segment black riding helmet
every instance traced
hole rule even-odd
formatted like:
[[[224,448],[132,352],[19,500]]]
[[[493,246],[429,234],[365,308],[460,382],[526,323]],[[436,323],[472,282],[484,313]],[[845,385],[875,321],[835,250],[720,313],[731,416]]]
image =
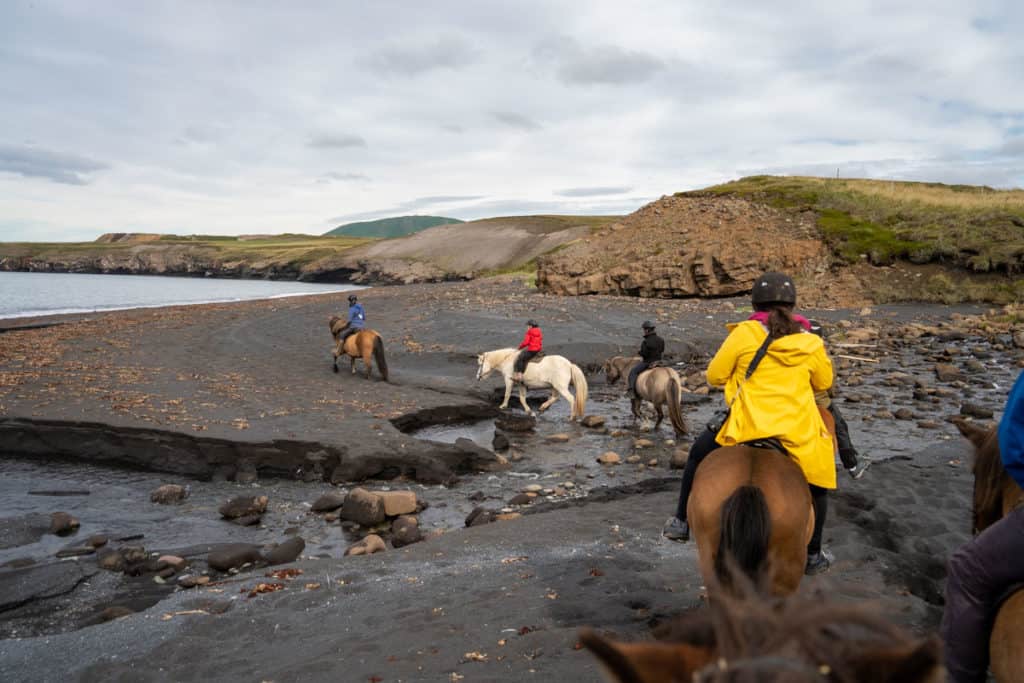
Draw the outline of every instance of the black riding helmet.
[[[656,325],[652,322],[648,320],[649,321],[644,321],[642,324],[642,329],[647,330],[654,330]]]
[[[753,305],[777,304],[796,305],[796,290],[792,279],[782,273],[774,272],[767,272],[759,277],[753,284],[751,299]]]
[[[351,293],[348,297],[349,304],[354,303],[358,300],[357,299],[356,295],[352,294]]]
[[[539,326],[535,319],[530,319],[527,321],[527,325],[531,327],[537,327]]]

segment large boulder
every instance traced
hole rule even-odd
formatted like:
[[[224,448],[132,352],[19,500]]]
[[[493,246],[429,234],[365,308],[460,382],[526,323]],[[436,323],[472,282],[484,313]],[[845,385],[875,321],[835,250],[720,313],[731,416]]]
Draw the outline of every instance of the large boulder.
[[[357,487],[350,492],[346,498],[340,514],[341,519],[355,522],[363,526],[369,527],[384,522],[386,517],[384,502],[380,495],[360,487]]]
[[[312,512],[323,513],[330,512],[338,509],[344,504],[346,496],[343,491],[332,490],[325,493],[318,498],[314,502],[311,507]]]
[[[536,424],[536,418],[532,416],[509,413],[504,413],[495,419],[495,427],[500,430],[507,432],[525,432],[534,431]]]
[[[263,562],[263,558],[259,551],[259,546],[241,543],[223,545],[210,552],[207,558],[207,562],[211,569],[223,572],[238,568],[246,564],[254,564]]]
[[[423,538],[418,525],[418,521],[416,517],[409,515],[402,515],[395,520],[392,524],[392,545],[397,549],[413,543],[419,542]]]
[[[303,538],[296,536],[284,541],[263,554],[265,561],[270,565],[286,564],[295,561],[300,555],[305,547],[305,542]]]
[[[400,515],[408,515],[416,512],[418,503],[415,492],[408,490],[401,491],[381,491],[376,493],[382,500],[384,507],[385,515],[389,517],[396,517]]]
[[[151,502],[158,504],[174,504],[183,502],[189,496],[189,488],[174,484],[165,484],[152,491],[150,497]]]
[[[228,501],[221,505],[219,509],[220,514],[226,519],[233,520],[245,518],[259,517],[266,511],[268,500],[267,496],[239,496]]]
[[[77,531],[80,526],[79,520],[68,513],[64,512],[55,512],[51,514],[49,533],[61,536],[69,535]]]

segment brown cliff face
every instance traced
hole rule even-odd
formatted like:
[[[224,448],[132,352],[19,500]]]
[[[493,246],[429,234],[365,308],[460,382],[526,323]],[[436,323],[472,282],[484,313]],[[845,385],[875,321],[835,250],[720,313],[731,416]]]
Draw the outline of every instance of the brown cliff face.
[[[801,304],[810,305],[833,300],[823,289],[835,286],[828,272],[833,260],[816,227],[814,212],[789,212],[737,198],[678,197],[670,195],[648,205],[615,224],[539,260],[537,283],[542,292],[566,295],[611,294],[665,298],[730,296],[750,291],[754,278],[769,269],[788,273],[802,283]]]

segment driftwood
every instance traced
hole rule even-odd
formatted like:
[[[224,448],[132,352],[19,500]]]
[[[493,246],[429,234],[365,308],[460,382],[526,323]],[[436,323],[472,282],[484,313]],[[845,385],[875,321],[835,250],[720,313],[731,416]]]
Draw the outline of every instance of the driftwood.
[[[841,354],[835,354],[835,357],[850,360],[866,362],[874,363],[878,363],[880,361],[877,359],[869,358],[865,357],[849,355]]]

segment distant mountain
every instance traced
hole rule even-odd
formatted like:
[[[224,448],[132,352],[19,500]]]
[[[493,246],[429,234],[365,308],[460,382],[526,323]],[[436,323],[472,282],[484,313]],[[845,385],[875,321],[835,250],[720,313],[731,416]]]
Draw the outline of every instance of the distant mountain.
[[[454,218],[431,216],[418,216],[417,215],[386,218],[372,221],[356,222],[342,225],[326,233],[325,236],[337,236],[387,238],[401,237],[415,233],[425,229],[440,225],[457,224],[465,222]]]

